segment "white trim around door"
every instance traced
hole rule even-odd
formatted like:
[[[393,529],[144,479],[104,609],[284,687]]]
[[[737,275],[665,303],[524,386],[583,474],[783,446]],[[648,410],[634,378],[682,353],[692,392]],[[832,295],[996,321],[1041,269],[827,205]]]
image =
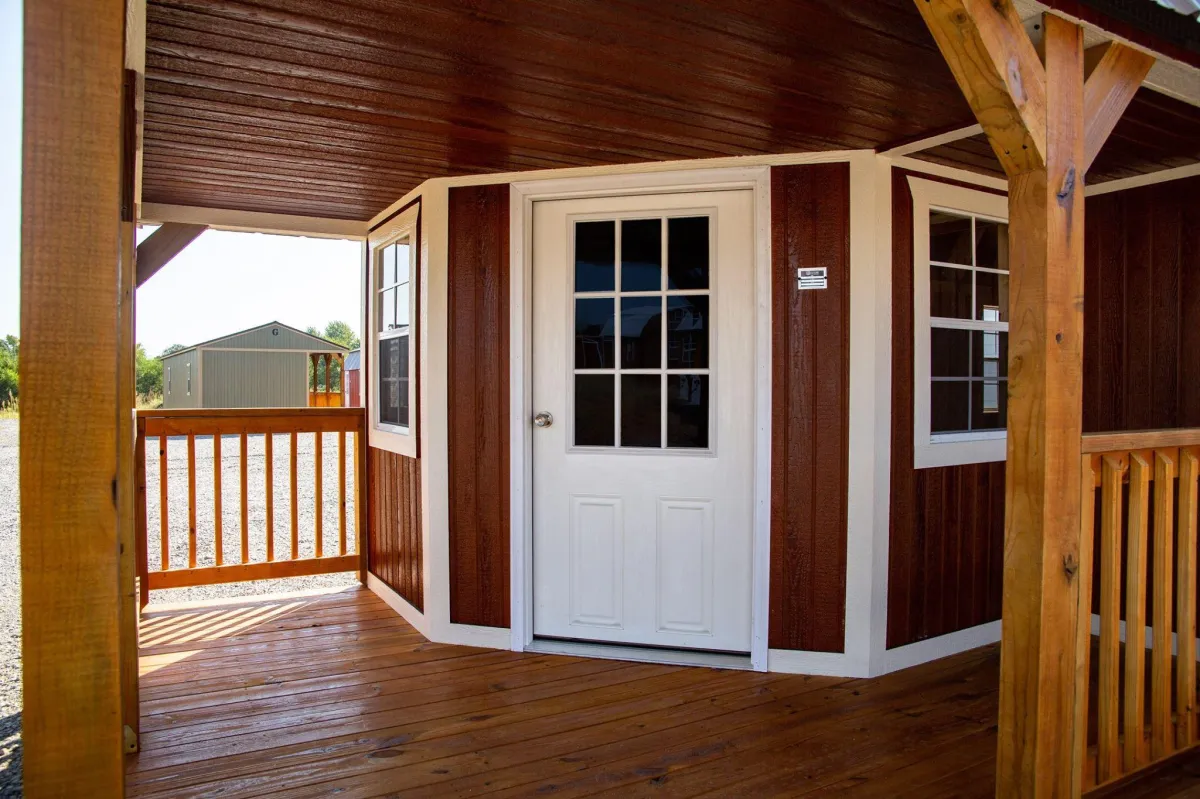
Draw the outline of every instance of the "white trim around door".
[[[768,667],[768,609],[770,518],[771,332],[770,172],[768,166],[745,168],[726,168],[529,181],[510,183],[510,318],[511,598],[511,648],[523,652],[533,643],[533,576],[532,339],[532,225],[534,201],[740,189],[753,191],[755,302],[754,339],[755,375],[754,398],[752,576],[751,667],[764,672]]]

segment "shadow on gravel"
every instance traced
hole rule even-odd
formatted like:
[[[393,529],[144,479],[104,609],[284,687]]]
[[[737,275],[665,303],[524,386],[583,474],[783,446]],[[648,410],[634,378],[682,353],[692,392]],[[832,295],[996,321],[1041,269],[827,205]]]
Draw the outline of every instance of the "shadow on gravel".
[[[0,799],[8,799],[22,796],[22,751],[21,734],[22,714],[18,712],[0,719]]]

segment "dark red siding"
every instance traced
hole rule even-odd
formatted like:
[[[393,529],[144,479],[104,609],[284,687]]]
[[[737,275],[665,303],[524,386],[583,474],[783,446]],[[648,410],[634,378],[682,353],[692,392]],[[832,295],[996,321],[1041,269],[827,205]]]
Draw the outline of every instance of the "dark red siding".
[[[346,394],[345,403],[347,407],[361,407],[360,370],[359,369],[345,371],[346,387]]]
[[[505,628],[510,624],[509,525],[509,186],[499,185],[453,188],[449,192],[449,311],[448,334],[449,366],[449,474],[450,614],[452,622]]]
[[[844,650],[847,527],[849,330],[849,164],[832,164],[772,168],[773,327],[772,482],[769,642],[771,648],[839,652]],[[827,290],[798,291],[796,269],[815,266],[827,266],[829,282]]]
[[[1200,176],[1088,198],[1085,240],[1085,352],[1083,425],[1085,432],[1200,426]]]
[[[1083,424],[1085,432],[1200,426],[1200,177],[1088,198],[1086,213]],[[913,294],[912,205],[905,171],[893,173],[893,382],[888,647],[900,646],[1000,618],[1003,546],[1004,462],[918,470],[913,469]]]
[[[368,561],[370,571],[418,610],[423,610],[423,559],[420,460],[375,448],[368,448],[368,476],[371,501],[369,506]]]
[[[891,494],[887,647],[895,647],[999,619],[1003,552],[1004,462],[914,470],[913,427],[913,210],[907,172],[893,169],[892,379]]]

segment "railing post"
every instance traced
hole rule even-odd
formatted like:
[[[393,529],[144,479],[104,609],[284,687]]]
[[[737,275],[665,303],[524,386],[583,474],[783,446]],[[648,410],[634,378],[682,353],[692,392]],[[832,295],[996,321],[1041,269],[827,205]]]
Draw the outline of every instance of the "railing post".
[[[149,604],[148,563],[148,525],[146,483],[146,423],[144,418],[138,417],[136,424],[136,436],[134,460],[136,493],[135,500],[135,540],[137,571],[139,587],[139,609],[143,609]]]

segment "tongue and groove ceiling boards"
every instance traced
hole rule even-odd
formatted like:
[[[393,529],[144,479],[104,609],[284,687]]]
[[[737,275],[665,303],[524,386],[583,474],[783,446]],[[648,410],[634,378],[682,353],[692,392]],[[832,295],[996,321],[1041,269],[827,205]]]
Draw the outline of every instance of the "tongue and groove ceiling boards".
[[[538,0],[475,2],[351,0],[149,0],[147,18],[143,201],[365,221],[428,177],[724,156],[873,148],[971,124],[973,116],[910,0],[751,2],[747,0]],[[1143,111],[1148,121],[1123,122],[1113,140],[1152,165],[1195,157],[1200,110],[1154,94],[1136,101],[1127,118]],[[1138,170],[1141,162],[1104,151],[1097,170]],[[1162,151],[1143,159],[1146,141],[1161,145]],[[1157,134],[1182,119],[1177,137]]]

